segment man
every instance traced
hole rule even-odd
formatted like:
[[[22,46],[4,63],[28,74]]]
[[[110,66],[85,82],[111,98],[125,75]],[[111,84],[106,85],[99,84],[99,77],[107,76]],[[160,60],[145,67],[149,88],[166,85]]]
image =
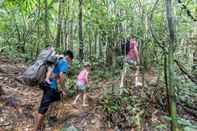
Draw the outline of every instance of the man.
[[[64,53],[64,56],[60,59],[59,60],[56,66],[54,67],[52,75],[49,79],[50,82],[43,82],[42,86],[43,92],[43,96],[41,101],[40,106],[38,110],[38,114],[35,127],[35,131],[38,131],[41,126],[43,123],[44,116],[48,109],[50,104],[56,101],[59,101],[60,99],[60,90],[59,92],[58,87],[62,84],[64,80],[64,76],[68,73],[70,67],[70,63],[71,63],[73,59],[73,55],[72,51],[68,51]]]

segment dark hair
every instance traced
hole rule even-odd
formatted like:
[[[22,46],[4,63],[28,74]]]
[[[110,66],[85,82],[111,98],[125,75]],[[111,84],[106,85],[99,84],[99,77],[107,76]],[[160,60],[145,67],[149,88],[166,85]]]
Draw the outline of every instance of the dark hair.
[[[136,38],[136,35],[135,34],[131,34],[132,39],[133,38]]]
[[[64,55],[67,56],[69,56],[72,60],[74,57],[73,52],[70,50],[66,50],[68,51],[64,51]]]

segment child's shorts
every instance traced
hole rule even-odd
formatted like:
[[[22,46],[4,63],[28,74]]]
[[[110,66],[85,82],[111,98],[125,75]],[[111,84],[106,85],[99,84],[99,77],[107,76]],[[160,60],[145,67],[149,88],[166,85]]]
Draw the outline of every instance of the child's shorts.
[[[136,61],[135,61],[131,59],[127,59],[127,63],[130,65],[136,65]]]
[[[80,90],[78,91],[84,92],[86,88],[85,83],[85,82],[78,80],[77,80],[76,84],[78,89]]]

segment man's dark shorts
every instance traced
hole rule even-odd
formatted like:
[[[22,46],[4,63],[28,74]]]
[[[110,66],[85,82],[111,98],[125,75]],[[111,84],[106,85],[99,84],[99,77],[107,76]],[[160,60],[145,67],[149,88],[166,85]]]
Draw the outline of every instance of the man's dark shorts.
[[[44,82],[40,85],[43,90],[43,95],[40,105],[38,112],[41,114],[45,114],[46,113],[48,109],[50,104],[53,102],[60,100],[60,92],[57,90],[50,88],[50,85],[48,83]]]

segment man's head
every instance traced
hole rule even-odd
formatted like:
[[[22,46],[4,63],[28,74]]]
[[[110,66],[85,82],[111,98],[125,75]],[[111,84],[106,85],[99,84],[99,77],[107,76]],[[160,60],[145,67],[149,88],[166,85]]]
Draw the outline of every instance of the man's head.
[[[64,52],[64,55],[66,59],[70,62],[72,62],[72,61],[74,57],[73,52],[69,50],[68,50]]]

